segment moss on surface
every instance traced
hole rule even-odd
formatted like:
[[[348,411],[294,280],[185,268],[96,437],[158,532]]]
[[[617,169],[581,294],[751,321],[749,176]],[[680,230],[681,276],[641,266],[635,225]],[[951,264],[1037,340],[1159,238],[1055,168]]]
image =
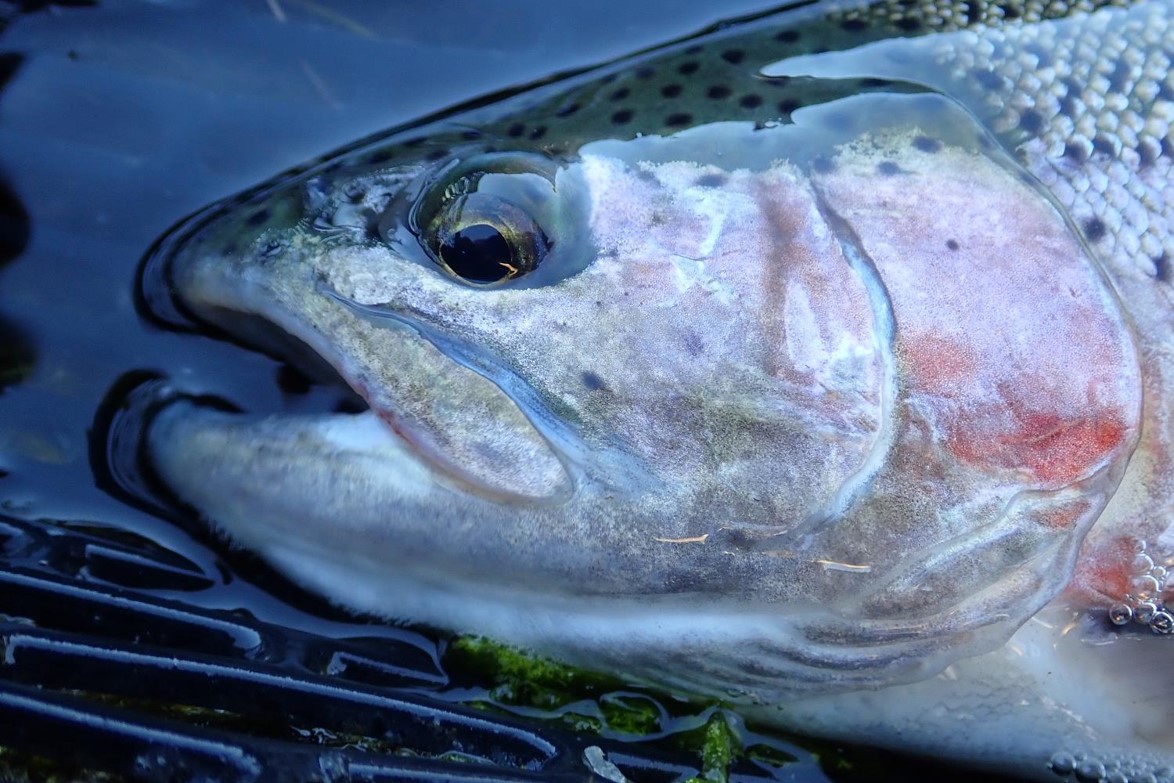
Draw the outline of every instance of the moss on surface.
[[[622,735],[630,738],[669,737],[671,745],[697,759],[700,774],[689,783],[728,783],[730,765],[744,754],[741,738],[726,712],[718,708],[680,703],[686,714],[674,715],[656,695],[639,691],[617,679],[531,655],[509,646],[481,638],[462,637],[452,643],[445,656],[449,669],[462,671],[488,687],[488,705],[506,709],[546,710],[576,730],[608,736]]]
[[[742,742],[733,728],[725,712],[714,709],[704,725],[682,736],[687,748],[696,750],[701,760],[700,774],[687,783],[728,783],[731,764],[743,753]]]
[[[607,692],[624,688],[619,680],[521,652],[515,648],[478,637],[460,637],[450,645],[445,655],[449,668],[460,671],[489,686],[491,698],[504,704],[554,710],[585,698],[594,699]]]

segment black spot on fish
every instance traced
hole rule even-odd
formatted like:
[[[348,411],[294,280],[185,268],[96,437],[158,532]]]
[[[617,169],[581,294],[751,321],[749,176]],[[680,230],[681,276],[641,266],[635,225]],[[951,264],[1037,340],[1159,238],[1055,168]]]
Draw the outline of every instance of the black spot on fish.
[[[694,184],[699,187],[712,188],[720,187],[728,182],[728,175],[722,172],[711,172],[702,175],[696,180]]]
[[[611,122],[614,124],[621,125],[629,123],[633,119],[634,113],[632,110],[625,109],[615,112],[611,117]]]
[[[841,21],[840,25],[841,29],[850,32],[858,32],[867,29],[868,25],[866,21],[858,18],[852,18]]]
[[[609,96],[609,100],[614,101],[621,101],[627,99],[630,95],[630,89],[626,87],[621,87],[612,92]]]
[[[482,131],[475,129],[468,129],[461,132],[461,137],[466,140],[476,140],[482,138]]]
[[[818,155],[813,158],[811,162],[812,169],[816,172],[826,174],[835,171],[836,165],[832,159],[824,155]]]
[[[447,158],[450,154],[449,150],[445,148],[438,148],[431,151],[425,156],[427,161],[434,162]]]
[[[530,140],[538,140],[544,137],[547,131],[546,126],[538,126],[530,131],[529,136]]]
[[[1170,263],[1167,254],[1163,252],[1162,254],[1153,259],[1155,277],[1159,282],[1170,283],[1172,278],[1172,272]]]
[[[507,130],[507,135],[512,138],[518,138],[524,135],[526,128],[524,124],[520,123],[513,123]]]
[[[967,26],[974,26],[982,21],[982,3],[972,0],[963,4],[966,10],[967,16]]]
[[[600,376],[590,371],[586,371],[581,374],[581,379],[584,386],[588,389],[594,391],[606,388],[604,381]]]
[[[664,121],[665,125],[669,127],[679,127],[688,125],[692,123],[693,119],[691,114],[683,112],[677,112],[667,116]]]
[[[1111,157],[1116,157],[1116,146],[1111,139],[1105,136],[1099,135],[1093,139],[1092,145],[1095,152]]]
[[[780,113],[784,115],[790,115],[802,107],[802,103],[798,99],[790,98],[778,102],[777,107]]]
[[[915,149],[927,153],[938,153],[942,148],[942,141],[925,135],[919,135],[913,140],[912,144]]]
[[[1161,156],[1168,157],[1174,156],[1174,146],[1167,137],[1163,137],[1159,142],[1159,146],[1161,151]]]
[[[745,53],[739,49],[730,49],[721,53],[721,58],[729,64],[736,65],[742,62],[745,57]]]
[[[883,176],[893,176],[898,174],[902,171],[899,165],[892,161],[881,161],[876,168],[877,172]]]
[[[992,91],[1002,89],[1004,80],[1002,76],[989,69],[979,68],[972,70],[971,74],[981,87]]]
[[[660,91],[663,97],[668,98],[676,98],[682,93],[682,86],[674,83],[672,84],[668,84],[663,86]]]
[[[1099,241],[1105,237],[1107,229],[1104,223],[1100,218],[1093,217],[1085,220],[1082,225],[1084,233],[1089,242],[1094,243]]]
[[[1063,155],[1077,163],[1083,163],[1087,161],[1088,156],[1088,152],[1084,145],[1076,142],[1068,142],[1065,146]]]
[[[801,35],[798,30],[789,29],[787,30],[783,30],[775,34],[774,39],[781,43],[795,43],[800,39]]]
[[[678,66],[677,71],[679,74],[688,76],[697,72],[700,67],[699,62],[690,60],[692,61],[687,61]]]
[[[1113,73],[1109,77],[1110,86],[1113,91],[1119,93],[1125,93],[1127,90],[1132,79],[1132,66],[1122,58],[1117,60]]]
[[[954,239],[947,239],[946,244],[947,248],[952,251],[956,251],[960,249],[960,244]]]
[[[634,176],[643,181],[651,183],[657,183],[658,181],[656,175],[646,169],[636,169]]]
[[[1069,93],[1064,95],[1059,101],[1059,111],[1064,115],[1070,118],[1075,119],[1078,113],[1077,105],[1075,96]]]
[[[561,117],[566,117],[574,114],[580,109],[580,105],[577,103],[570,103],[559,108],[556,112],[556,116]]]
[[[763,99],[759,95],[752,93],[740,97],[739,104],[742,108],[749,109],[753,109],[762,105]]]
[[[642,66],[635,71],[635,77],[642,79],[648,79],[655,75],[655,69],[651,66]]]
[[[704,46],[699,44],[694,45],[690,46],[684,50],[685,54],[690,56],[699,54],[704,50]]]
[[[1139,165],[1143,168],[1148,167],[1153,165],[1161,154],[1161,147],[1152,139],[1147,138],[1139,140],[1136,151],[1139,157]]]
[[[262,224],[266,222],[270,219],[271,215],[269,209],[262,208],[251,214],[246,221],[248,225],[254,227]]]
[[[1018,127],[1028,133],[1035,135],[1039,133],[1044,125],[1044,118],[1037,110],[1030,109],[1022,112],[1019,119]]]
[[[710,99],[719,100],[727,98],[733,93],[730,88],[723,85],[716,85],[709,87],[706,94]]]
[[[1003,19],[1008,21],[1020,18],[1021,14],[1020,9],[1016,6],[1012,4],[1001,4],[998,6],[1002,12]]]
[[[415,137],[405,141],[402,143],[404,147],[410,148],[414,148],[419,146],[426,142],[427,137],[419,136],[421,137]]]
[[[1037,67],[1046,68],[1052,64],[1052,55],[1046,48],[1038,44],[1028,44],[1025,48],[1027,52],[1033,55],[1037,58]]]
[[[921,29],[922,25],[921,20],[913,16],[906,16],[898,19],[894,22],[897,28],[907,32],[912,32]]]
[[[860,78],[859,83],[861,87],[871,89],[889,87],[894,83],[891,80],[871,77]]]

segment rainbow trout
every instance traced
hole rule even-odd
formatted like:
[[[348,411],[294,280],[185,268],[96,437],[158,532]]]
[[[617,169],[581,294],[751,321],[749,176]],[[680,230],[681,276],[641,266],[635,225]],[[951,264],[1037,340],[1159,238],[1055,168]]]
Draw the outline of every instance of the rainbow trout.
[[[478,634],[686,695],[735,704],[751,718],[804,732],[937,755],[1044,779],[1174,781],[1174,702],[1165,686],[1174,654],[1170,569],[1174,567],[1174,310],[1171,306],[1172,2],[882,2],[809,6],[711,33],[366,140],[207,210],[179,228],[149,265],[185,312],[265,349],[315,355],[368,403],[364,413],[309,416],[225,413],[180,400],[162,408],[148,428],[148,452],[158,475],[212,525],[311,589],[361,611]]]

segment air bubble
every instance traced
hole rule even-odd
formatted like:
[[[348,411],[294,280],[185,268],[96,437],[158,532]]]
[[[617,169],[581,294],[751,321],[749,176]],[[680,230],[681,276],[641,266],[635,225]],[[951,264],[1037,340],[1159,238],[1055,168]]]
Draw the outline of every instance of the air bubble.
[[[1137,622],[1142,624],[1149,625],[1153,620],[1157,611],[1157,607],[1153,602],[1146,601],[1138,604],[1134,617]]]
[[[1135,577],[1131,583],[1136,593],[1147,596],[1152,596],[1157,594],[1161,591],[1161,586],[1156,578],[1150,575]]]
[[[1094,759],[1083,762],[1076,767],[1076,776],[1078,780],[1085,781],[1092,783],[1102,781],[1105,776],[1105,766],[1099,761]]]
[[[1066,776],[1072,774],[1075,768],[1076,763],[1072,755],[1066,752],[1057,752],[1050,759],[1050,767],[1052,771],[1058,775]]]
[[[1152,630],[1157,634],[1166,635],[1174,632],[1174,615],[1164,609],[1156,612],[1151,620],[1149,624]]]
[[[1110,622],[1119,626],[1128,624],[1133,618],[1133,610],[1129,605],[1122,604],[1111,607],[1108,614]]]

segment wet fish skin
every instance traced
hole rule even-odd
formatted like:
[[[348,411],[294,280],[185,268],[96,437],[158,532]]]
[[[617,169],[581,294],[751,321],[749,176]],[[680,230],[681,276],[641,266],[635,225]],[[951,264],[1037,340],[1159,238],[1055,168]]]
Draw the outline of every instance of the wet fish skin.
[[[1068,41],[1096,33],[1095,63],[1135,32],[1138,47],[1166,40],[1165,2],[1119,12],[1050,7],[1072,23],[975,28],[887,46],[910,55],[884,82],[743,79],[723,97],[688,87],[675,81],[698,51],[653,56],[397,135],[326,162],[304,186],[276,186],[205,227],[185,244],[172,278],[189,310],[231,328],[234,310],[268,317],[331,360],[402,438],[383,439],[367,420],[228,419],[177,405],[161,415],[151,434],[158,469],[189,501],[300,580],[349,605],[479,631],[695,693],[736,698],[764,719],[818,733],[940,754],[1043,777],[1075,771],[1161,777],[1171,761],[1171,707],[1149,690],[1168,653],[1168,638],[1106,628],[1110,607],[1141,608],[1135,584],[1170,559],[1170,316],[1168,283],[1152,244],[1095,227],[1081,207],[1145,216],[1156,237],[1168,242],[1163,179],[1167,74],[1104,82],[1102,110],[1124,89],[1134,114],[1104,150],[1078,161],[1068,152],[1080,124],[1040,109],[1057,81],[1029,80],[1022,59],[1045,29]],[[981,397],[983,375],[940,394],[944,357],[957,356],[959,342],[933,346],[934,318],[966,312],[917,310],[918,277],[885,256],[885,243],[910,242],[926,279],[940,273],[937,258],[970,258],[977,291],[1007,285],[1015,264],[988,278],[970,256],[985,232],[948,219],[967,199],[934,202],[948,186],[925,156],[972,170],[1011,210],[989,205],[1011,237],[1010,254],[1051,246],[1047,270],[1074,275],[1071,299],[1098,304],[1089,311],[1062,309],[1062,292],[998,302],[1014,325],[1042,315],[1074,324],[1051,354],[1078,351],[1072,375],[994,341],[979,354],[1023,359],[1010,399],[1065,410],[1058,420],[1021,419],[960,443],[953,403],[963,388]],[[417,203],[457,160],[497,166],[489,156],[506,149],[549,159],[560,206],[568,193],[592,200],[590,225],[576,224],[581,209],[556,208],[543,220],[563,249],[588,235],[600,253],[551,260],[515,286],[475,291],[445,281],[397,227],[395,198]],[[742,282],[727,271],[704,279],[692,263],[715,252],[689,242],[689,220],[746,214],[773,221],[807,203],[844,249],[855,278]],[[744,323],[745,308],[719,308],[723,285],[797,332],[814,327],[792,291],[833,289],[841,300],[806,306],[855,342],[852,363],[809,356],[810,339],[763,358],[741,334],[767,335],[760,323],[683,344],[692,364],[665,357],[681,306],[639,316],[645,306],[689,303],[707,326]],[[966,103],[1076,220],[1072,227],[1045,207],[1026,223],[1032,189],[1004,173],[989,135],[952,122],[940,98],[890,100],[917,119],[877,127],[860,89],[915,93],[928,63],[961,66],[930,85]],[[761,380],[819,365],[837,396],[859,400],[845,413],[790,386],[785,418],[807,426],[765,434],[738,427],[772,415],[738,388],[772,396]],[[950,233],[889,232],[857,175],[887,176],[892,200],[919,183]],[[904,27],[904,7],[883,5],[795,24],[800,39],[839,36],[838,48]],[[644,267],[617,226],[627,222],[680,252]],[[787,493],[771,493],[763,465],[737,458],[738,450],[792,457]],[[735,34],[715,41],[711,66],[735,74],[766,53],[730,46]],[[730,387],[687,375],[699,357],[728,360]],[[973,2],[942,17],[961,27],[1008,11]],[[1085,179],[1115,181],[1125,173],[1145,185],[1137,192],[1059,186]],[[791,208],[778,213],[737,200],[737,194],[791,193]],[[709,458],[661,460],[672,442],[708,444]],[[828,138],[815,141],[779,122],[819,116]],[[836,460],[802,443],[813,430],[842,447]],[[768,86],[798,103],[772,106],[742,85]],[[1086,382],[1091,412],[1058,406]],[[648,407],[642,387],[674,400],[675,410]],[[987,479],[1008,467],[1023,495]],[[1020,282],[1025,291],[1049,290],[1047,274]],[[747,445],[701,424],[715,421],[750,440]],[[752,117],[761,123],[724,129],[709,122]],[[672,165],[685,149],[700,162],[694,171]],[[627,316],[619,293],[638,295],[638,315]],[[994,502],[960,502],[958,496],[980,488]],[[636,135],[676,130],[671,146]],[[765,307],[772,289],[793,309]],[[916,421],[939,435],[918,441]],[[692,300],[699,279],[713,296]],[[1134,119],[1153,132],[1128,135]],[[494,448],[525,458],[501,462]],[[728,242],[756,241],[731,229]],[[1081,230],[1096,262],[1074,239]],[[331,528],[329,539],[300,532]],[[731,150],[718,162],[703,151]],[[765,620],[780,605],[791,615]],[[1153,100],[1135,100],[1146,83]]]

